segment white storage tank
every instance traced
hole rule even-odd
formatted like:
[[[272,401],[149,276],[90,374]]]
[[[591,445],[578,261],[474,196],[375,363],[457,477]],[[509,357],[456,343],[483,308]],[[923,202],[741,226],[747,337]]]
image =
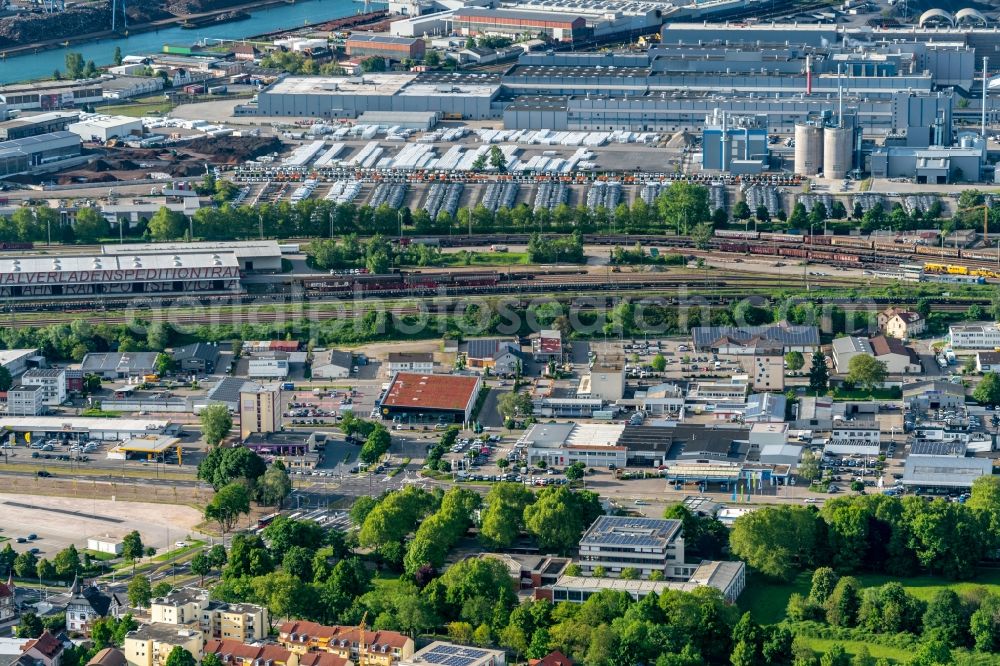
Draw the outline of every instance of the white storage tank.
[[[827,127],[824,131],[823,165],[824,177],[832,179],[844,179],[852,167],[852,155],[853,151],[852,140],[852,130],[847,128]]]
[[[814,176],[819,173],[823,166],[823,129],[816,125],[805,123],[800,123],[795,125],[794,173],[803,176]]]

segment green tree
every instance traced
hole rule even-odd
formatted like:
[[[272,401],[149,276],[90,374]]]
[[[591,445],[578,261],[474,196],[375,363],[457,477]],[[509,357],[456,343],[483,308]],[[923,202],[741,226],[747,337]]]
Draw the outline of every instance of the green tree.
[[[846,652],[843,646],[835,642],[820,658],[820,666],[850,666],[851,662],[850,657]]]
[[[224,536],[231,530],[241,515],[248,514],[250,510],[249,495],[245,483],[233,482],[217,491],[212,499],[206,506],[204,512],[205,519],[217,522]]]
[[[44,632],[44,627],[41,619],[33,612],[28,611],[21,614],[17,624],[16,635],[17,638],[37,638]]]
[[[1000,596],[991,593],[986,595],[979,607],[972,615],[970,619],[970,632],[976,651],[992,653],[1000,650]]]
[[[701,222],[693,227],[691,231],[691,238],[696,248],[703,250],[708,249],[714,234],[714,230],[711,223],[707,222]]]
[[[829,372],[826,363],[825,355],[818,349],[813,353],[809,375],[809,389],[818,394],[826,394],[829,384]]]
[[[820,461],[817,455],[813,453],[811,449],[803,449],[800,461],[797,467],[797,473],[803,479],[810,481],[816,480],[820,473]]]
[[[10,372],[7,368],[0,366],[0,391],[8,391],[13,384],[13,379]]]
[[[1000,405],[1000,376],[995,372],[986,372],[974,390],[972,396],[979,403],[983,405],[995,406]]]
[[[501,148],[497,144],[490,147],[489,156],[490,166],[500,172],[506,171],[507,161]]]
[[[911,666],[948,666],[955,663],[952,656],[951,650],[946,642],[939,640],[931,640],[922,644],[910,662]]]
[[[805,361],[802,353],[797,351],[792,351],[785,354],[784,361],[787,368],[792,372],[797,372],[803,368]]]
[[[36,556],[29,551],[24,551],[17,556],[14,562],[13,568],[16,575],[21,578],[27,578],[34,577],[36,573],[38,561]]]
[[[953,647],[958,647],[965,642],[966,629],[969,619],[969,614],[956,592],[950,589],[942,589],[937,591],[928,603],[922,621],[925,634],[933,635],[938,639]]]
[[[389,449],[391,445],[391,436],[387,429],[380,424],[376,424],[374,428],[365,440],[360,453],[361,460],[368,464],[374,463],[382,457]]]
[[[224,405],[220,404],[215,404],[207,407],[201,412],[199,416],[203,437],[210,447],[216,447],[223,439],[227,437],[233,425],[233,421],[228,408]]]
[[[255,487],[256,499],[261,503],[267,505],[275,505],[281,508],[284,500],[292,492],[292,485],[287,472],[278,462],[269,467]]]
[[[699,223],[710,221],[711,215],[708,200],[708,190],[703,186],[683,181],[674,181],[659,194],[656,202],[660,217],[667,226],[675,228],[679,233],[686,233]]]
[[[441,61],[439,53],[435,50],[430,50],[425,53],[424,59],[424,63],[427,67],[434,68],[438,67],[440,65]]]
[[[497,407],[500,414],[506,419],[512,419],[530,417],[533,413],[533,404],[530,395],[516,391],[502,394],[497,401]]]
[[[825,603],[832,594],[840,578],[838,574],[830,567],[820,567],[814,571],[812,577],[809,598],[818,603]]]
[[[57,573],[53,564],[47,559],[43,558],[37,562],[36,568],[35,572],[38,578],[44,581],[51,581],[57,579]]]
[[[782,506],[778,507],[766,507],[740,517],[735,521],[730,536],[730,547],[733,553],[765,575],[774,578],[789,581],[794,577],[799,569],[812,563],[816,553],[818,530],[818,519],[815,513],[803,507]]]
[[[666,359],[662,354],[658,353],[652,358],[651,365],[654,371],[659,372],[663,372],[666,368]]]
[[[70,580],[80,572],[81,567],[79,554],[75,546],[72,544],[55,555],[53,562],[56,574],[60,578],[66,580]]]
[[[733,214],[734,219],[746,221],[750,219],[752,215],[752,213],[746,202],[741,200],[734,205]]]
[[[115,66],[121,66],[123,59],[121,48],[116,45],[113,55],[112,61]]]
[[[191,652],[180,646],[174,646],[167,658],[165,666],[197,666],[197,662]]]
[[[848,367],[848,373],[846,379],[853,384],[871,390],[879,386],[885,381],[887,374],[886,364],[878,360],[871,354],[857,354],[851,358]]]
[[[67,78],[74,79],[82,78],[85,67],[84,59],[81,53],[77,52],[66,53],[64,60]]]
[[[190,569],[192,574],[199,576],[199,586],[204,587],[204,579],[212,570],[212,563],[206,551],[202,550],[195,554],[190,563]]]
[[[157,373],[160,377],[164,377],[168,375],[173,371],[174,365],[172,357],[168,354],[164,352],[157,354],[154,366]]]
[[[155,240],[163,241],[176,239],[182,237],[188,229],[188,225],[185,216],[181,213],[162,206],[150,219],[147,227],[150,234]]]
[[[100,212],[93,208],[82,208],[77,213],[76,220],[74,224],[73,229],[77,239],[84,243],[96,243],[101,239],[108,236],[110,232],[110,225]]]
[[[484,500],[485,506],[481,513],[480,538],[487,547],[497,549],[511,547],[524,529],[524,509],[535,500],[533,493],[519,483],[502,482],[493,485]]]
[[[223,663],[216,653],[208,653],[203,656],[201,662],[201,666],[223,666]]]
[[[825,603],[827,620],[831,625],[839,627],[853,627],[857,622],[858,614],[861,604],[861,587],[857,579],[846,575],[838,581]]]
[[[578,494],[564,487],[550,488],[543,489],[538,495],[535,502],[525,507],[524,514],[525,529],[536,538],[543,549],[550,549],[563,553],[569,552],[578,543],[583,531],[590,523],[580,514],[576,500]]]
[[[127,594],[130,605],[139,608],[144,608],[149,606],[150,599],[152,598],[152,591],[150,582],[147,576],[141,575],[134,575],[127,588]]]

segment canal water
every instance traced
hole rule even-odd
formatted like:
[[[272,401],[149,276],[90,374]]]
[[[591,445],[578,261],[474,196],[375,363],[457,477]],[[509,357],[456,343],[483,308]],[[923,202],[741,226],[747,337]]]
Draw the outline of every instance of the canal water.
[[[50,77],[55,69],[65,70],[65,55],[70,52],[82,53],[85,61],[92,60],[99,65],[111,64],[115,48],[120,47],[124,55],[161,52],[164,44],[189,45],[203,38],[237,39],[351,15],[363,10],[364,5],[353,0],[296,0],[295,4],[284,4],[254,11],[249,19],[188,29],[172,26],[158,31],[137,33],[126,38],[111,38],[94,42],[49,49],[42,52],[0,59],[0,84]],[[374,7],[384,7],[384,4],[373,2]]]

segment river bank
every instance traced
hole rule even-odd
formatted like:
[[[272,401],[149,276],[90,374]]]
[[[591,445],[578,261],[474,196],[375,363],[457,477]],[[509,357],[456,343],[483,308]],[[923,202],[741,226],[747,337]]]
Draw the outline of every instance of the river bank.
[[[0,60],[0,85],[51,78],[54,70],[65,68],[65,54],[79,51],[85,60],[92,60],[99,65],[110,65],[115,48],[120,48],[123,54],[147,54],[160,53],[164,44],[190,44],[203,40],[241,40],[253,36],[324,24],[334,20],[358,14],[362,6],[353,0],[297,0],[293,4],[282,0],[257,0],[252,4],[255,8],[247,19],[223,23],[214,23],[189,29],[173,21],[167,23],[153,22],[145,32],[135,32],[130,25],[129,36],[117,35],[108,31],[86,37],[76,37],[77,41],[64,47],[65,40],[52,40],[36,53],[30,52]],[[385,3],[376,3],[374,8],[385,9]],[[235,10],[232,6],[225,11]]]

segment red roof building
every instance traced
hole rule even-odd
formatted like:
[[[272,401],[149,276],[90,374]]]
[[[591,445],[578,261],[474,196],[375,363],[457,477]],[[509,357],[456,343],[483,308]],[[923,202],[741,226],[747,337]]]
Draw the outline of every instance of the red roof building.
[[[557,650],[550,653],[541,659],[533,659],[529,660],[529,666],[574,666],[574,662],[559,651]]]
[[[379,406],[382,417],[411,422],[461,423],[470,421],[482,384],[481,376],[427,374],[396,372]]]

